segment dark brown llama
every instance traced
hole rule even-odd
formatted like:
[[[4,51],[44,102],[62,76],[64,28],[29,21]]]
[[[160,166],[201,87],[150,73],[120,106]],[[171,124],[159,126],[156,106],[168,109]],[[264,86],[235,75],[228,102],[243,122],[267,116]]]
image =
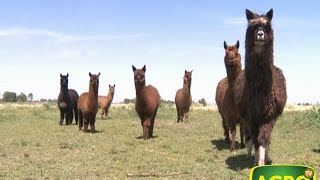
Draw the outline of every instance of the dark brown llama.
[[[109,83],[109,90],[107,96],[98,96],[98,100],[99,108],[101,108],[101,118],[103,119],[104,117],[109,118],[108,113],[110,107],[114,96],[115,88],[115,83],[112,87]]]
[[[236,45],[228,46],[224,40],[225,57],[224,58],[225,67],[227,72],[227,77],[223,78],[217,85],[216,94],[215,100],[218,107],[219,112],[222,118],[222,122],[224,130],[225,141],[230,143],[229,130],[231,130],[231,136],[232,138],[230,150],[234,152],[235,148],[236,124],[240,124],[241,147],[244,147],[243,126],[242,126],[240,114],[238,113],[234,103],[235,85],[236,79],[242,71],[241,60],[241,56],[239,52],[239,41],[237,41]]]
[[[90,128],[91,132],[96,132],[95,127],[96,115],[98,111],[98,96],[99,80],[100,72],[98,75],[92,74],[89,72],[90,79],[89,84],[89,92],[82,93],[79,98],[78,103],[79,123],[79,130],[81,130],[84,126],[83,131],[86,132],[88,131],[88,126],[90,123]]]
[[[60,72],[60,92],[58,98],[58,105],[60,112],[60,125],[64,124],[63,123],[64,118],[65,119],[66,125],[72,124],[73,118],[73,112],[75,115],[75,119],[76,125],[78,122],[78,118],[77,103],[79,96],[77,92],[73,89],[69,89],[68,86],[68,72],[67,75],[62,75]]]
[[[185,73],[183,79],[183,88],[177,90],[175,98],[175,101],[177,113],[177,120],[178,124],[181,120],[182,123],[185,119],[186,123],[188,121],[189,113],[189,109],[192,103],[192,97],[190,92],[191,86],[192,75],[192,71],[189,71],[185,70]]]
[[[144,65],[142,69],[136,69],[132,64],[132,69],[134,73],[134,78],[136,93],[136,99],[135,108],[139,117],[141,121],[141,124],[143,128],[143,139],[147,140],[148,139],[152,137],[153,133],[154,123],[157,112],[160,102],[160,96],[157,90],[154,86],[150,85],[146,86],[145,77],[146,66]]]
[[[287,99],[285,78],[281,70],[274,65],[273,48],[274,38],[271,23],[273,16],[273,10],[271,9],[264,15],[259,15],[246,9],[246,15],[248,22],[248,26],[246,31],[245,48],[245,68],[244,72],[237,80],[235,101],[246,127],[246,132],[245,132],[248,157],[251,157],[252,145],[253,143],[255,150],[255,164],[259,165],[263,165],[270,162],[269,155],[269,146],[271,139],[272,130],[277,118],[282,114]]]

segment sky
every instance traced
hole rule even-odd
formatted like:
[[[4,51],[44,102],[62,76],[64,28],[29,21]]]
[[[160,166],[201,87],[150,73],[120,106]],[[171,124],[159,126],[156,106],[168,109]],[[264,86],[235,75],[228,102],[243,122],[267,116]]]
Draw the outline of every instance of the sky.
[[[226,76],[226,72],[223,60],[224,55],[223,40],[232,45],[240,40],[240,53],[244,64],[244,41],[247,22],[245,15],[245,9],[249,9],[260,14],[265,13],[272,7],[274,11],[273,20],[274,38],[274,64],[282,69],[286,79],[288,99],[287,103],[295,103],[308,102],[313,103],[320,102],[320,80],[318,80],[320,63],[320,12],[318,8],[320,3],[316,1],[292,1],[288,2],[275,0],[265,1],[221,1],[201,0],[197,1],[185,0],[69,0],[17,1],[0,1],[0,96],[6,91],[26,94],[33,93],[35,101],[44,98],[57,99],[60,89],[60,73],[65,74],[69,73],[69,88],[75,89],[79,94],[88,91],[89,77],[89,72],[96,74],[101,71],[100,79],[99,94],[103,96],[107,94],[109,84],[116,85],[115,89],[114,102],[120,102],[127,98],[135,98],[135,92],[132,65],[139,68],[146,64],[146,83],[155,86],[164,100],[173,100],[177,90],[182,87],[184,70],[193,70],[191,90],[194,102],[204,97],[208,103],[214,103],[216,86],[220,80]]]

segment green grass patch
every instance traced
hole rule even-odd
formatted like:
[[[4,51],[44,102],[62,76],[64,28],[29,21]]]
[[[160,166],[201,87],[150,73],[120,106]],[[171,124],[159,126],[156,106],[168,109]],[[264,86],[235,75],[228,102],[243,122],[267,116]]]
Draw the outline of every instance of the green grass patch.
[[[191,109],[189,123],[176,123],[176,112],[174,106],[162,105],[158,111],[154,132],[154,138],[147,141],[141,140],[142,130],[139,119],[135,111],[134,106],[118,107],[111,106],[110,113],[111,119],[102,120],[99,113],[96,125],[97,133],[93,134],[80,132],[77,126],[59,126],[59,113],[56,104],[50,104],[31,106],[15,106],[11,104],[4,104],[0,110],[0,179],[115,179],[138,178],[147,179],[159,177],[169,179],[247,179],[252,162],[246,160],[246,149],[238,149],[234,155],[229,150],[229,145],[224,142],[221,120],[219,113],[212,110]],[[290,164],[309,165],[320,171],[320,110],[315,108],[309,111],[299,112],[285,112],[278,120],[273,130],[270,154],[274,164]],[[237,136],[237,149],[239,147],[239,130]]]

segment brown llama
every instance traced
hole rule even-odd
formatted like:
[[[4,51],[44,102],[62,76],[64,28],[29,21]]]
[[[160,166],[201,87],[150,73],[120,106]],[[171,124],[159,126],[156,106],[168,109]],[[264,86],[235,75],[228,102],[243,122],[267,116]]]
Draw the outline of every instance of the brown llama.
[[[109,118],[111,117],[108,116],[108,112],[112,102],[114,95],[115,87],[115,83],[113,86],[109,85],[109,90],[107,96],[98,96],[98,100],[99,108],[101,108],[101,118],[104,119],[104,117]]]
[[[60,125],[64,124],[63,123],[64,118],[65,120],[66,125],[72,124],[73,118],[73,114],[75,114],[75,119],[76,125],[78,122],[77,102],[79,97],[79,96],[77,92],[73,89],[69,89],[68,86],[68,72],[67,75],[62,75],[60,72],[60,92],[58,98],[58,105],[60,112]]]
[[[222,118],[222,122],[224,130],[225,141],[230,143],[229,130],[231,130],[231,136],[232,138],[230,150],[234,152],[235,148],[236,124],[240,124],[241,147],[244,147],[243,126],[242,128],[241,118],[235,106],[234,99],[236,78],[238,77],[242,70],[241,61],[241,56],[239,52],[239,41],[237,41],[236,45],[228,46],[224,40],[225,57],[224,58],[225,67],[227,72],[227,77],[223,78],[217,85],[216,94],[215,100],[218,107],[219,112]]]
[[[89,92],[82,93],[79,98],[78,103],[79,123],[79,130],[81,130],[83,126],[84,127],[83,131],[86,132],[88,131],[88,126],[90,123],[90,128],[91,132],[96,132],[95,127],[96,115],[98,111],[98,96],[99,80],[100,72],[98,75],[92,74],[89,72],[90,79],[89,84]]]
[[[144,65],[142,69],[136,69],[136,67],[132,65],[132,69],[134,73],[134,80],[136,92],[136,99],[135,108],[139,117],[141,121],[141,124],[143,128],[143,139],[146,140],[150,138],[152,138],[153,133],[154,123],[157,112],[160,102],[160,96],[158,91],[154,86],[150,85],[146,86],[145,77],[146,66]]]
[[[248,157],[251,158],[252,144],[255,149],[255,164],[259,165],[263,165],[272,161],[269,158],[269,147],[271,139],[271,135],[273,127],[277,119],[282,113],[287,99],[285,78],[281,69],[280,69],[274,65],[273,48],[274,38],[271,23],[273,16],[273,10],[271,9],[264,15],[259,15],[247,9],[246,12],[246,17],[248,21],[248,26],[246,31],[245,48],[245,68],[244,73],[237,78],[236,91],[237,92],[235,97],[236,105],[244,121],[246,129],[245,135]]]
[[[185,70],[185,73],[183,79],[183,88],[177,90],[175,97],[175,101],[177,113],[177,120],[178,124],[181,120],[182,123],[185,119],[186,123],[188,121],[189,113],[189,109],[192,103],[192,97],[190,92],[191,86],[192,75],[192,71],[189,71]]]

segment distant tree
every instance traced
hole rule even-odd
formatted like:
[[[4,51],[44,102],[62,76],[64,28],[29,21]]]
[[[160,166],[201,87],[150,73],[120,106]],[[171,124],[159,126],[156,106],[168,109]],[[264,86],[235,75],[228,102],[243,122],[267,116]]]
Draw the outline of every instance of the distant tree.
[[[17,102],[26,102],[27,100],[27,96],[23,93],[19,93],[21,94],[17,96],[16,99]]]
[[[135,101],[135,97],[134,99],[125,98],[124,101],[125,104],[135,103],[136,99]]]
[[[29,93],[27,97],[28,97],[28,101],[32,101],[33,99],[33,94],[31,93]]]
[[[207,103],[205,99],[203,98],[199,100],[199,103],[203,105],[203,106],[207,106]]]
[[[16,97],[17,97],[15,92],[10,92],[6,91],[6,93],[5,91],[2,97],[2,101],[5,102],[16,102]]]
[[[47,99],[42,98],[41,97],[40,102],[47,102]]]

